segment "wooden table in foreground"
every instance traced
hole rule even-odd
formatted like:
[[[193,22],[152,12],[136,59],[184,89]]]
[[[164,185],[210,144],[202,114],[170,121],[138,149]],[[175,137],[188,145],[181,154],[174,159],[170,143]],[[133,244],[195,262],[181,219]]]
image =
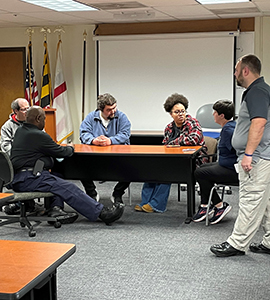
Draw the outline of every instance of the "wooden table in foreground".
[[[14,241],[7,240],[0,240],[0,299],[2,300],[6,299],[39,300],[53,300],[57,299],[56,272],[56,268],[60,265],[74,253],[77,247],[73,244],[48,243],[40,242]]]
[[[194,171],[196,167],[196,158],[202,146],[167,147],[163,145],[158,146],[148,145],[115,145],[104,147],[80,144],[76,144],[74,155],[60,163],[57,163],[54,170],[63,174],[65,179],[74,179],[78,180],[85,179],[89,179],[101,181],[147,182],[172,183],[187,183],[187,218],[186,223],[190,222],[191,218],[195,211],[195,188]]]
[[[0,200],[3,201],[12,200],[14,197],[13,193],[7,193],[1,192],[0,195]]]
[[[14,199],[14,195],[15,194],[11,193],[0,192],[0,210],[1,212],[2,207],[7,204],[7,201],[12,200]],[[1,223],[1,218],[0,221]]]

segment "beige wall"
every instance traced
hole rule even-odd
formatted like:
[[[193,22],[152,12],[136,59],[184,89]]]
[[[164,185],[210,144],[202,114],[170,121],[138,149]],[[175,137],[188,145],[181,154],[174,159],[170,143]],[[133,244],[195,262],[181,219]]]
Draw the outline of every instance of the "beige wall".
[[[95,27],[92,25],[88,25],[84,26],[64,26],[65,33],[62,34],[62,56],[63,71],[67,85],[68,91],[68,95],[74,130],[74,142],[79,144],[79,127],[82,120],[82,74],[83,40],[83,33],[85,29],[87,33],[86,42],[87,43],[86,68],[85,107],[85,115],[96,108],[96,92],[95,69],[95,44],[92,39],[93,37],[92,33]],[[26,32],[26,28],[8,28],[6,29],[0,29],[0,47],[27,47],[29,38]],[[34,34],[32,35],[33,55],[33,62],[36,79],[40,95],[42,69],[44,50],[43,42],[44,38],[43,33],[40,32],[40,27],[38,28],[34,28]],[[55,28],[49,27],[51,29],[51,33],[47,35],[47,40],[52,80],[52,84],[54,84],[54,80],[56,57],[56,50],[58,39],[58,34],[53,32]]]
[[[270,83],[270,17],[257,17],[259,18],[255,18],[255,54],[261,59],[262,63],[262,75],[264,75],[266,82]]]
[[[95,45],[92,39],[93,35],[94,25],[64,26],[65,33],[62,34],[63,70],[67,84],[69,101],[74,129],[74,142],[79,144],[79,128],[82,118],[81,109],[82,111],[82,64],[83,42],[83,33],[85,29],[87,33],[86,79],[85,102],[85,115],[96,108],[96,90],[95,67]],[[263,65],[263,74],[267,82],[270,83],[270,17],[261,17],[255,19],[255,54],[261,58]],[[0,29],[0,47],[26,47],[28,43],[28,36],[26,33],[26,28],[8,28],[4,29]],[[34,68],[39,89],[40,89],[44,49],[43,44],[43,35],[40,31],[40,27],[32,29],[35,31],[32,37],[33,51],[33,60]],[[52,82],[54,85],[54,78],[56,54],[56,49],[58,38],[58,34],[52,32],[56,28],[50,27],[52,33],[48,34],[47,38],[52,78]]]

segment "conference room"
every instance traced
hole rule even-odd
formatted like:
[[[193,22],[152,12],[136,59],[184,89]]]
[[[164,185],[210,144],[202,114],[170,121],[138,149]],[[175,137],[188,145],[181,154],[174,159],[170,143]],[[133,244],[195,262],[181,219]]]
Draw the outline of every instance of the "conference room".
[[[80,144],[79,133],[80,124],[87,114],[96,109],[97,94],[109,92],[117,99],[117,107],[126,114],[131,122],[131,139],[137,143],[161,144],[164,127],[172,120],[164,111],[163,104],[168,96],[175,92],[185,95],[190,101],[189,113],[195,117],[197,111],[202,105],[213,103],[219,99],[231,99],[235,104],[237,115],[243,90],[235,85],[233,74],[236,60],[244,54],[254,53],[261,59],[265,81],[270,83],[270,46],[268,36],[270,28],[270,1],[258,0],[228,4],[202,4],[194,0],[175,1],[171,0],[109,1],[77,1],[99,9],[95,11],[58,12],[19,0],[3,0],[0,4],[0,18],[1,104],[1,127],[10,113],[10,102],[16,98],[24,96],[25,73],[28,45],[31,39],[33,67],[39,92],[41,88],[45,39],[48,47],[52,86],[55,82],[58,40],[62,41],[62,66],[66,85],[73,132],[71,139],[74,144]],[[36,237],[31,239],[18,224],[0,227],[0,240],[9,240],[76,244],[76,251],[57,271],[58,299],[220,299],[224,297],[232,299],[269,299],[269,288],[267,275],[268,265],[267,257],[248,253],[243,257],[220,260],[209,251],[211,244],[225,240],[230,235],[238,212],[238,187],[232,187],[232,195],[224,195],[232,205],[232,211],[224,221],[214,227],[185,222],[188,214],[188,192],[182,191],[178,202],[178,185],[173,183],[167,209],[164,214],[138,214],[133,209],[140,199],[142,182],[131,182],[130,191],[124,194],[125,211],[122,218],[111,226],[105,226],[101,222],[91,223],[81,217],[73,224],[64,225],[57,229],[45,223],[38,225]],[[102,201],[110,205],[110,192],[116,182],[97,177],[96,185]],[[200,202],[199,194],[195,193],[195,207]],[[17,60],[12,60],[14,53],[19,55]],[[258,241],[262,230],[255,236]],[[81,187],[79,179],[73,179]],[[23,67],[18,70],[19,63]]]

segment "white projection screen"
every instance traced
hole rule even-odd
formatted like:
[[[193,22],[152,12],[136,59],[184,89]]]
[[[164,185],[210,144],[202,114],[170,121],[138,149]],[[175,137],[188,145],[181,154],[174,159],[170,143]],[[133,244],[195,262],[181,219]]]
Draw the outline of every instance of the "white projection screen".
[[[197,109],[204,104],[213,103],[220,99],[228,99],[233,101],[234,77],[234,37],[232,33],[222,33],[218,36],[207,34],[203,36],[197,35],[166,35],[136,36],[98,37],[98,94],[110,93],[117,99],[118,109],[126,113],[132,124],[131,131],[136,132],[163,132],[164,128],[171,120],[171,116],[165,112],[163,105],[168,96],[174,93],[184,94],[190,102],[188,112],[195,117]]]

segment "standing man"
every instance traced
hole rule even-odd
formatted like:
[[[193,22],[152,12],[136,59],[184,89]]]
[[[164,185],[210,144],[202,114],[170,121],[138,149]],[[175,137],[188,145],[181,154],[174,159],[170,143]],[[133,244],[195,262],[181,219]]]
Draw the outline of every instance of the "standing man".
[[[1,150],[9,155],[10,155],[11,148],[14,137],[16,131],[24,122],[26,118],[26,113],[29,108],[29,104],[27,100],[23,98],[18,98],[12,102],[11,105],[12,111],[13,111],[9,117],[9,120],[6,121],[1,128]]]
[[[107,224],[111,223],[119,219],[123,213],[123,206],[117,205],[110,209],[106,208],[102,204],[97,202],[84,193],[81,189],[74,184],[51,174],[49,170],[53,167],[53,158],[63,158],[72,156],[75,148],[71,142],[65,146],[57,145],[48,134],[43,131],[45,123],[45,113],[41,107],[33,106],[27,111],[26,122],[16,132],[11,151],[11,159],[13,166],[15,175],[12,184],[13,190],[21,192],[30,192],[35,191],[46,192],[50,192],[54,194],[54,203],[58,203],[57,206],[62,208],[64,201],[73,208],[91,221],[95,221],[99,218]],[[70,223],[76,220],[77,214],[71,213],[75,215],[68,217],[66,221],[64,216],[58,221],[65,223]],[[38,161],[42,164],[38,171],[34,173],[34,167]],[[51,210],[56,214],[57,210],[54,205]]]
[[[232,141],[232,146],[236,149],[238,157],[239,179],[240,184],[239,193],[239,210],[232,234],[224,243],[212,245],[210,249],[216,256],[223,256],[244,255],[247,247],[253,252],[270,254],[270,86],[266,84],[263,77],[260,77],[261,67],[261,61],[254,55],[246,55],[237,62],[234,74],[238,85],[247,88],[243,94],[238,120]],[[249,244],[251,240],[257,231],[261,223],[265,232],[262,242]]]
[[[130,130],[131,124],[126,115],[117,109],[116,99],[111,94],[105,93],[107,94],[100,95],[97,100],[97,109],[86,116],[80,127],[80,139],[83,144],[95,145],[102,147],[117,144],[121,144],[125,145],[130,144]],[[114,189],[112,196],[112,202],[117,203],[123,203],[122,196],[125,192],[125,189],[129,187],[130,182],[118,182]],[[98,201],[99,199],[94,182],[90,180],[82,180],[82,183],[88,195]]]

